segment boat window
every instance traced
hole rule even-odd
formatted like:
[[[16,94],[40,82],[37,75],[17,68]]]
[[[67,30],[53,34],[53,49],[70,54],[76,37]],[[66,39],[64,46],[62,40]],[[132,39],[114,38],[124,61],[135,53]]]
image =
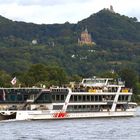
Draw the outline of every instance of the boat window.
[[[67,95],[64,95],[64,101],[67,97]]]
[[[89,84],[100,83],[105,83],[106,81],[106,79],[85,79],[87,80],[83,80],[84,85],[85,84]]]
[[[75,94],[74,99],[74,101],[77,101],[77,96]]]
[[[43,94],[36,100],[40,101],[38,100],[43,101],[44,99],[44,95]]]
[[[93,94],[91,97],[91,101],[95,101]]]
[[[38,103],[42,103],[40,102],[44,103],[42,102],[48,103],[52,102],[52,98],[51,98],[50,94],[43,94],[35,101]]]
[[[48,100],[48,96],[50,95],[44,94],[44,100]]]
[[[78,107],[80,110],[82,108],[80,104]]]
[[[83,96],[83,100],[85,103],[86,99],[86,96],[84,94]]]
[[[22,95],[17,95],[17,99],[18,101],[22,101],[23,99]]]
[[[73,105],[70,105],[67,107],[67,111],[73,111],[74,110],[74,106]]]
[[[61,95],[61,101],[64,101],[64,95]]]
[[[105,83],[107,81],[105,80],[104,80],[100,79],[102,80],[97,80],[94,82],[99,83]]]
[[[24,95],[24,100],[25,102],[28,98],[28,95]]]
[[[16,101],[16,95],[11,95],[10,100],[12,101]]]
[[[56,95],[52,95],[52,100],[55,101],[56,101]]]
[[[83,109],[87,108],[85,107],[87,106],[83,105]]]
[[[74,109],[77,109],[78,106],[76,105],[74,105]]]
[[[74,97],[74,95],[71,95],[70,100],[72,102],[75,100],[73,99]]]
[[[87,83],[87,80],[84,80],[83,83]]]
[[[87,95],[87,101],[90,101],[90,97],[91,96]]]
[[[99,100],[98,101],[98,97],[99,96],[95,95],[95,101],[98,102]]]
[[[114,100],[115,96],[113,96],[115,95],[111,96],[111,100]]]
[[[4,100],[3,99],[3,95],[1,93],[0,97],[0,101]]]
[[[53,108],[54,110],[58,110],[62,109],[63,106],[61,105],[54,105]]]
[[[102,101],[102,96],[99,96],[99,101]]]
[[[79,102],[80,101],[82,101],[82,96],[80,94],[78,97]]]
[[[60,99],[60,95],[56,95],[56,100],[59,101]]]
[[[126,96],[125,100],[128,101],[129,96]]]
[[[128,101],[128,95],[120,95],[118,100],[121,101]]]

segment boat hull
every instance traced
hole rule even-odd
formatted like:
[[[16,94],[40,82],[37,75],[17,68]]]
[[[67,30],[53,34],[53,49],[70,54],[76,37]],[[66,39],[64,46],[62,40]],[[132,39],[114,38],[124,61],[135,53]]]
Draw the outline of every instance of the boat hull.
[[[85,112],[77,113],[72,113],[60,112],[56,112],[40,111],[18,111],[16,117],[17,120],[45,120],[62,119],[68,119],[89,118],[93,118],[110,117],[126,117],[135,116],[135,111],[131,111],[115,112],[89,112],[83,113]]]

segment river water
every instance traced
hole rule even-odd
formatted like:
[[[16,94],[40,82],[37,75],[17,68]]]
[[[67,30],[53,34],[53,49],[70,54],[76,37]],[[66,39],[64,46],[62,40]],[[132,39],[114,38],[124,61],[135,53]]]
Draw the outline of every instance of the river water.
[[[128,117],[108,118],[102,118],[82,119],[62,120],[55,120],[31,121],[14,121],[0,122],[0,140],[140,140],[140,107],[138,107],[137,112],[135,117]]]

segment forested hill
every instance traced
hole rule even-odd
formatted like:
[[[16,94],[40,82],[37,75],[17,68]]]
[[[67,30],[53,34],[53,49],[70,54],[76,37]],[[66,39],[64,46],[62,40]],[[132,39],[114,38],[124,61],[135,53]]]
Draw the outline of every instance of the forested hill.
[[[12,73],[15,72],[27,70],[30,66],[32,64],[40,63],[50,65],[58,65],[62,67],[70,74],[78,74],[82,75],[87,76],[93,75],[97,73],[109,70],[118,70],[127,67],[133,68],[137,71],[140,72],[140,33],[140,22],[138,22],[136,18],[131,18],[115,13],[109,11],[104,9],[97,13],[92,15],[84,20],[80,21],[76,24],[71,24],[67,22],[63,24],[56,24],[44,25],[46,24],[39,25],[31,23],[19,22],[13,21],[0,16],[0,69],[5,70]],[[93,40],[96,44],[95,46],[91,47],[85,45],[80,47],[77,43],[78,38],[82,31],[87,28]],[[33,39],[37,41],[37,45],[32,43]]]

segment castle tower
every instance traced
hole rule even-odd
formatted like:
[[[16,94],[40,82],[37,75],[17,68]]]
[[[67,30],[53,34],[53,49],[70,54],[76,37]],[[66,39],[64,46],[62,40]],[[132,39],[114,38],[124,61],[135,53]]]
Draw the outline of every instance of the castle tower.
[[[112,5],[110,5],[110,10],[109,8],[110,12],[115,13]]]

